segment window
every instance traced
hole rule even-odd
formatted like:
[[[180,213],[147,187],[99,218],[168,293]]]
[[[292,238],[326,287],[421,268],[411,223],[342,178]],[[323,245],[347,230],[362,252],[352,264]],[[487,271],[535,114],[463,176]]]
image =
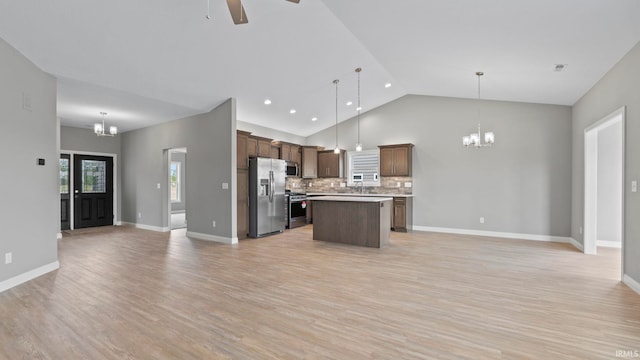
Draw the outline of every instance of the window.
[[[367,150],[359,152],[351,151],[347,151],[348,181],[348,186],[355,186],[357,181],[354,182],[353,174],[362,175],[364,186],[380,186],[379,171],[379,149]]]
[[[106,161],[96,160],[82,160],[82,193],[106,193]]]
[[[68,194],[69,192],[69,159],[65,158],[61,158],[59,159],[60,173],[60,194]]]
[[[172,161],[170,165],[170,198],[171,202],[181,202],[180,185],[180,167],[181,163]]]

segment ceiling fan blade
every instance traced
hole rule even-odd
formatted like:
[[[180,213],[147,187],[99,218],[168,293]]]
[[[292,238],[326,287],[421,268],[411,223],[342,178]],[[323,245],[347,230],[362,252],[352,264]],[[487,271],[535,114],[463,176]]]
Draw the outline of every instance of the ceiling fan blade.
[[[286,1],[292,2],[297,4],[301,1],[299,0],[288,0]]]
[[[243,6],[241,0],[227,0],[228,7],[233,20],[234,24],[244,24],[248,23],[248,19]]]

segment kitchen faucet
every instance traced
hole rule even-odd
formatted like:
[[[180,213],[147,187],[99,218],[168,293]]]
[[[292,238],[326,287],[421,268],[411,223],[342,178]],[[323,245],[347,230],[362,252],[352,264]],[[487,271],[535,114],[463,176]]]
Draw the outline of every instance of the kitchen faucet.
[[[365,189],[363,181],[357,181],[355,184],[356,189],[357,189],[359,184],[360,186],[360,193],[363,194],[364,194],[364,189]]]

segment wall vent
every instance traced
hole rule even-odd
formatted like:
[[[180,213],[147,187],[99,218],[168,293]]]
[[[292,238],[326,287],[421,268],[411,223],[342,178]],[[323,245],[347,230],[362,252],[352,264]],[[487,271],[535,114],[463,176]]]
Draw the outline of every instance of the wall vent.
[[[567,64],[555,64],[554,67],[554,71],[557,72],[561,72],[565,70],[567,66]]]

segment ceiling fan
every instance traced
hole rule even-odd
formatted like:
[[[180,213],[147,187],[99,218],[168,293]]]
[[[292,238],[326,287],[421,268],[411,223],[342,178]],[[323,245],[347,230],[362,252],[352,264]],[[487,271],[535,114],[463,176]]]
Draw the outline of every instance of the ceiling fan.
[[[244,24],[248,23],[248,19],[246,13],[242,4],[242,0],[227,0],[227,4],[234,23],[236,25],[240,24]],[[285,0],[296,4],[300,2],[300,0]]]

